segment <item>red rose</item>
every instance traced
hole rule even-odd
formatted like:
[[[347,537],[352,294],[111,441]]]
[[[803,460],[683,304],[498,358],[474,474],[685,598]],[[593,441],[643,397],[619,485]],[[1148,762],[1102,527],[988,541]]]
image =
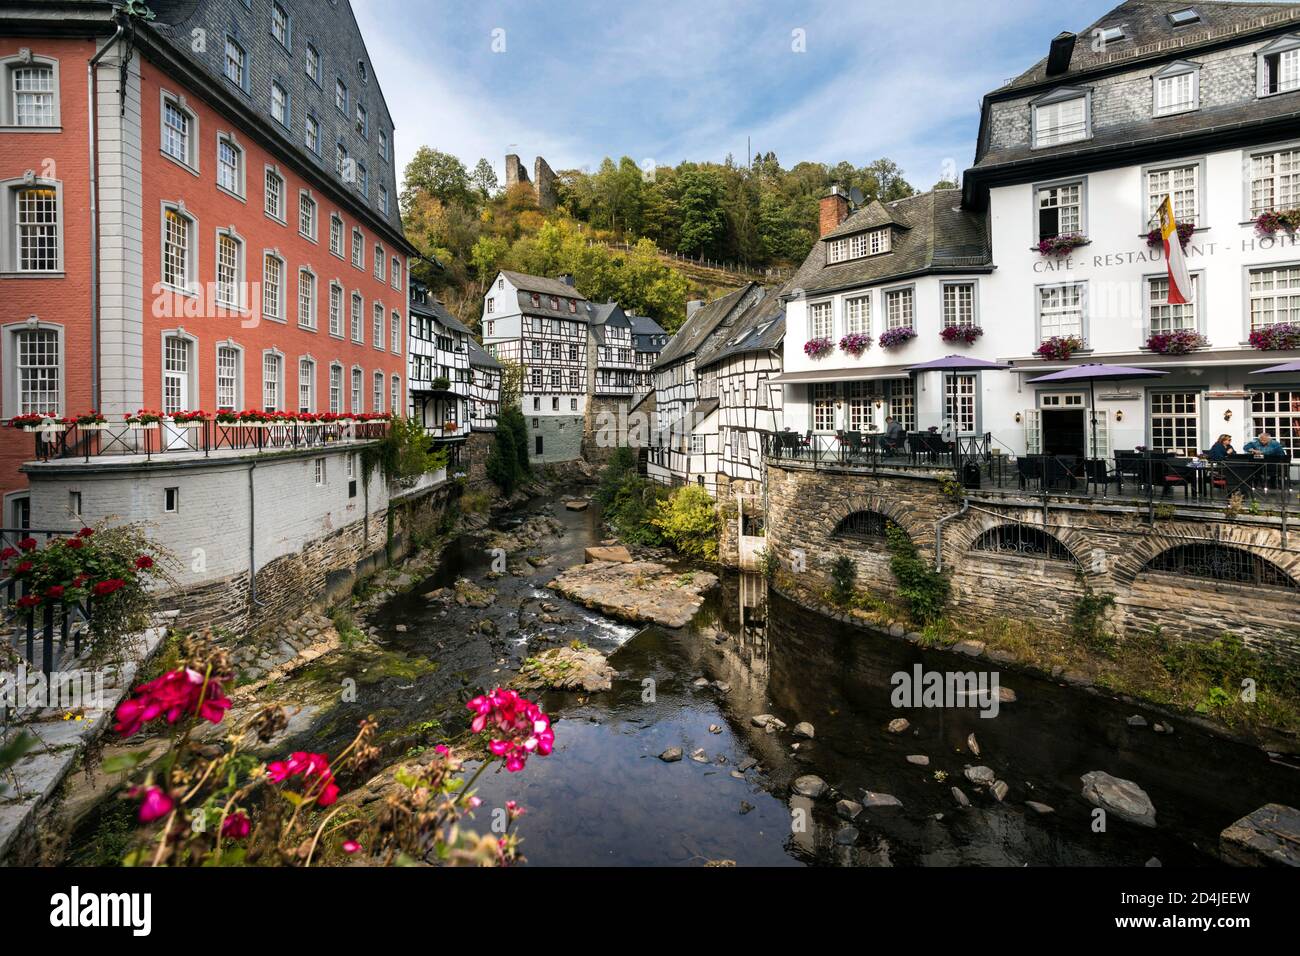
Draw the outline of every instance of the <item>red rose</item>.
[[[83,540],[79,538],[71,538],[66,541],[67,547],[74,550],[80,549],[83,545]]]
[[[15,549],[11,547],[5,547],[0,553],[0,561],[8,560],[18,555],[19,552]]]
[[[99,596],[106,596],[111,594],[125,586],[125,581],[121,579],[109,579],[95,584],[92,590],[94,595]]]
[[[94,530],[88,527],[83,527],[78,533],[78,537],[84,538],[88,538],[94,535]]]
[[[154,565],[154,560],[149,555],[140,555],[135,562],[135,567],[140,570],[146,570],[151,569]]]
[[[45,597],[52,600],[56,600],[62,598],[64,594],[65,588],[62,586],[55,585],[48,588],[46,592]]]
[[[19,598],[16,603],[19,608],[32,608],[37,606],[41,603],[41,599],[34,595],[26,595]]]
[[[33,564],[29,561],[23,561],[14,568],[14,574],[19,575],[29,573],[33,568]]]
[[[18,541],[18,548],[24,551],[31,551],[37,549],[38,543],[33,537],[27,537]]]

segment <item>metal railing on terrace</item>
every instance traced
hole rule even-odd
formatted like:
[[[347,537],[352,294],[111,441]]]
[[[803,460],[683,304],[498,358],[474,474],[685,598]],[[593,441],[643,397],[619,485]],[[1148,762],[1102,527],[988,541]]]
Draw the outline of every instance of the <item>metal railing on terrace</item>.
[[[89,426],[75,424],[24,428],[34,434],[36,460],[43,461],[134,455],[147,457],[201,453],[205,458],[216,452],[270,452],[329,447],[334,445],[382,439],[388,432],[388,420],[315,422],[285,421],[261,423],[225,423],[209,420],[185,423],[165,419],[152,425],[113,423]]]
[[[971,495],[983,492],[1042,498],[1066,498],[1146,504],[1151,511],[1164,505],[1201,506],[1232,512],[1291,515],[1300,514],[1300,468],[1288,458],[1233,455],[1219,462],[1159,451],[1117,451],[1107,457],[1089,458],[1067,455],[1012,455],[999,448],[990,434],[962,436],[950,442],[933,433],[910,433],[895,441],[879,434],[846,432],[836,435],[783,432],[765,436],[764,454],[771,463],[793,463],[816,469],[876,472],[915,472],[954,475]]]
[[[89,649],[89,635],[93,601],[79,602],[44,599],[37,606],[23,607],[23,599],[29,595],[28,583],[5,571],[0,577],[0,600],[4,601],[0,613],[0,632],[5,640],[30,667],[38,667],[46,677],[56,670],[66,669],[66,664],[79,658]],[[21,542],[30,539],[44,545],[57,538],[73,537],[74,532],[23,528],[0,528],[0,548],[22,552]],[[15,558],[4,563],[9,564],[16,562]]]

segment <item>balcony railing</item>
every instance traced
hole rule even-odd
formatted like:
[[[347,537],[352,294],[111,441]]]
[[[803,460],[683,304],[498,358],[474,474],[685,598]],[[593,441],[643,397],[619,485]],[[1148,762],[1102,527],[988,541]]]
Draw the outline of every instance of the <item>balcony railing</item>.
[[[384,438],[390,424],[387,420],[365,421],[245,423],[227,424],[211,420],[184,425],[165,420],[154,425],[144,426],[111,423],[96,427],[73,425],[52,429],[44,426],[35,430],[35,459],[41,461],[132,455],[147,457],[201,453],[206,457],[215,452],[270,452],[327,447],[343,443],[371,441]]]
[[[4,601],[0,613],[0,628],[4,638],[31,667],[39,667],[47,679],[54,671],[65,669],[66,664],[81,657],[88,648],[89,627],[93,603],[88,603],[44,600],[38,608],[20,608],[16,602],[28,594],[28,583],[6,574],[0,577],[0,600]],[[0,541],[6,548],[16,548],[20,540],[30,537],[47,543],[53,539],[72,536],[74,532],[33,529],[0,528]]]
[[[883,435],[849,432],[833,435],[783,432],[765,436],[764,454],[772,463],[792,463],[821,470],[939,473],[954,475],[970,493],[993,492],[1048,498],[1081,498],[1145,503],[1153,515],[1156,508],[1178,504],[1190,507],[1209,507],[1234,513],[1280,513],[1284,520],[1300,511],[1300,477],[1290,458],[1259,458],[1241,454],[1216,462],[1159,452],[1117,451],[1109,457],[1093,458],[1065,455],[1013,455],[1001,453],[990,435],[961,436],[951,443],[932,433],[910,433],[893,442]]]

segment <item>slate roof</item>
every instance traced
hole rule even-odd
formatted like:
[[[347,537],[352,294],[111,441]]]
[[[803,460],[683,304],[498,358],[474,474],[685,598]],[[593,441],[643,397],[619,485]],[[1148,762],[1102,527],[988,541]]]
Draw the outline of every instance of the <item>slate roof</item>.
[[[502,269],[502,273],[519,291],[536,292],[543,295],[553,295],[566,298],[573,298],[581,302],[586,301],[586,297],[581,294],[576,288],[558,279],[530,275]]]
[[[410,309],[412,313],[426,317],[433,317],[447,328],[472,336],[472,331],[447,310],[445,306],[437,299],[431,296],[424,302],[412,296],[410,304]]]
[[[690,316],[664,348],[655,364],[656,368],[667,366],[692,355],[706,342],[710,335],[722,322],[728,318],[734,309],[758,284],[752,282],[726,295],[707,303]]]
[[[715,364],[735,356],[748,353],[770,351],[779,348],[785,331],[785,305],[777,296],[769,295],[756,302],[737,320],[731,335],[721,349],[711,353],[704,362],[697,361],[697,369]]]
[[[1184,58],[1196,46],[1258,29],[1283,25],[1290,21],[1300,23],[1300,5],[1292,3],[1245,3],[1220,0],[1127,0],[1079,32],[1067,71],[1047,77],[1047,56],[1000,88],[998,92],[1028,88],[1040,83],[1069,84],[1087,72],[1149,57],[1165,59],[1173,52]],[[1126,33],[1123,39],[1107,42],[1105,52],[1093,50],[1094,30],[1121,25]],[[1199,23],[1175,27],[1168,18],[1170,14],[1192,8],[1200,17]]]
[[[826,259],[828,244],[825,240],[816,242],[801,267],[782,289],[781,296],[814,293],[877,283],[926,272],[949,271],[978,271],[992,266],[986,214],[963,208],[961,189],[941,189],[885,204],[875,202],[854,212],[833,234],[837,235],[859,231],[880,223],[881,207],[904,228],[894,229],[891,252],[828,265]]]
[[[696,425],[702,425],[707,417],[719,409],[720,400],[716,398],[702,399],[692,408],[687,417],[687,421],[693,422]]]
[[[662,335],[666,334],[666,330],[661,327],[654,319],[648,316],[635,314],[628,314],[628,317],[632,324],[632,330],[634,335]]]
[[[468,361],[471,366],[493,369],[499,369],[503,367],[500,362],[484,350],[473,338],[469,338],[467,342]]]
[[[829,232],[822,238],[830,239],[888,225],[896,225],[902,228],[911,228],[911,223],[901,216],[893,204],[887,204],[875,198],[871,203],[851,215],[837,228]]]

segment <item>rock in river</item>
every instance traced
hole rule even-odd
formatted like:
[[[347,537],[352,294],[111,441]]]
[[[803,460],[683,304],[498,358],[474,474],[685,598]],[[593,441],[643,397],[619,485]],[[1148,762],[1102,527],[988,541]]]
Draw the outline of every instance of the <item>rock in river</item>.
[[[628,563],[632,562],[632,556],[625,546],[600,546],[598,547],[587,547],[584,551],[584,562],[605,562]]]
[[[857,802],[846,799],[842,799],[836,803],[836,812],[842,818],[851,822],[857,818],[863,811],[863,805]]]
[[[822,797],[829,789],[825,781],[816,775],[805,775],[796,778],[793,784],[793,792],[799,795],[814,798]]]
[[[658,758],[665,762],[676,762],[681,760],[683,755],[683,750],[679,747],[671,747],[663,751]]]
[[[974,784],[987,786],[993,784],[996,779],[996,775],[991,768],[984,766],[967,767],[964,772],[967,779]]]
[[[890,733],[902,733],[907,731],[910,726],[910,722],[904,718],[897,718],[890,721],[887,728]]]
[[[644,561],[626,562],[593,562],[568,568],[551,582],[551,587],[571,600],[614,617],[635,622],[651,622],[674,628],[685,627],[703,603],[702,595],[718,584],[718,578],[707,571],[677,572],[659,563]]]
[[[1245,866],[1277,865],[1300,866],[1300,810],[1272,802],[1241,818],[1223,830],[1220,835],[1220,852],[1226,862]]]
[[[864,791],[864,797],[863,802],[866,807],[902,806],[901,800],[891,794],[868,791]]]
[[[525,660],[513,685],[521,689],[549,688],[567,690],[603,691],[610,689],[612,680],[617,674],[600,652],[590,648],[568,646],[548,650]]]
[[[810,723],[805,721],[797,723],[793,728],[792,732],[794,736],[809,739],[813,739],[815,735],[814,726]]]
[[[1121,819],[1146,827],[1154,827],[1156,811],[1148,795],[1134,782],[1113,776],[1103,771],[1091,771],[1080,778],[1083,783],[1082,796],[1092,804],[1116,815]]]
[[[760,714],[752,717],[751,722],[754,726],[766,729],[775,730],[781,730],[785,729],[786,725],[783,721],[770,714]]]

